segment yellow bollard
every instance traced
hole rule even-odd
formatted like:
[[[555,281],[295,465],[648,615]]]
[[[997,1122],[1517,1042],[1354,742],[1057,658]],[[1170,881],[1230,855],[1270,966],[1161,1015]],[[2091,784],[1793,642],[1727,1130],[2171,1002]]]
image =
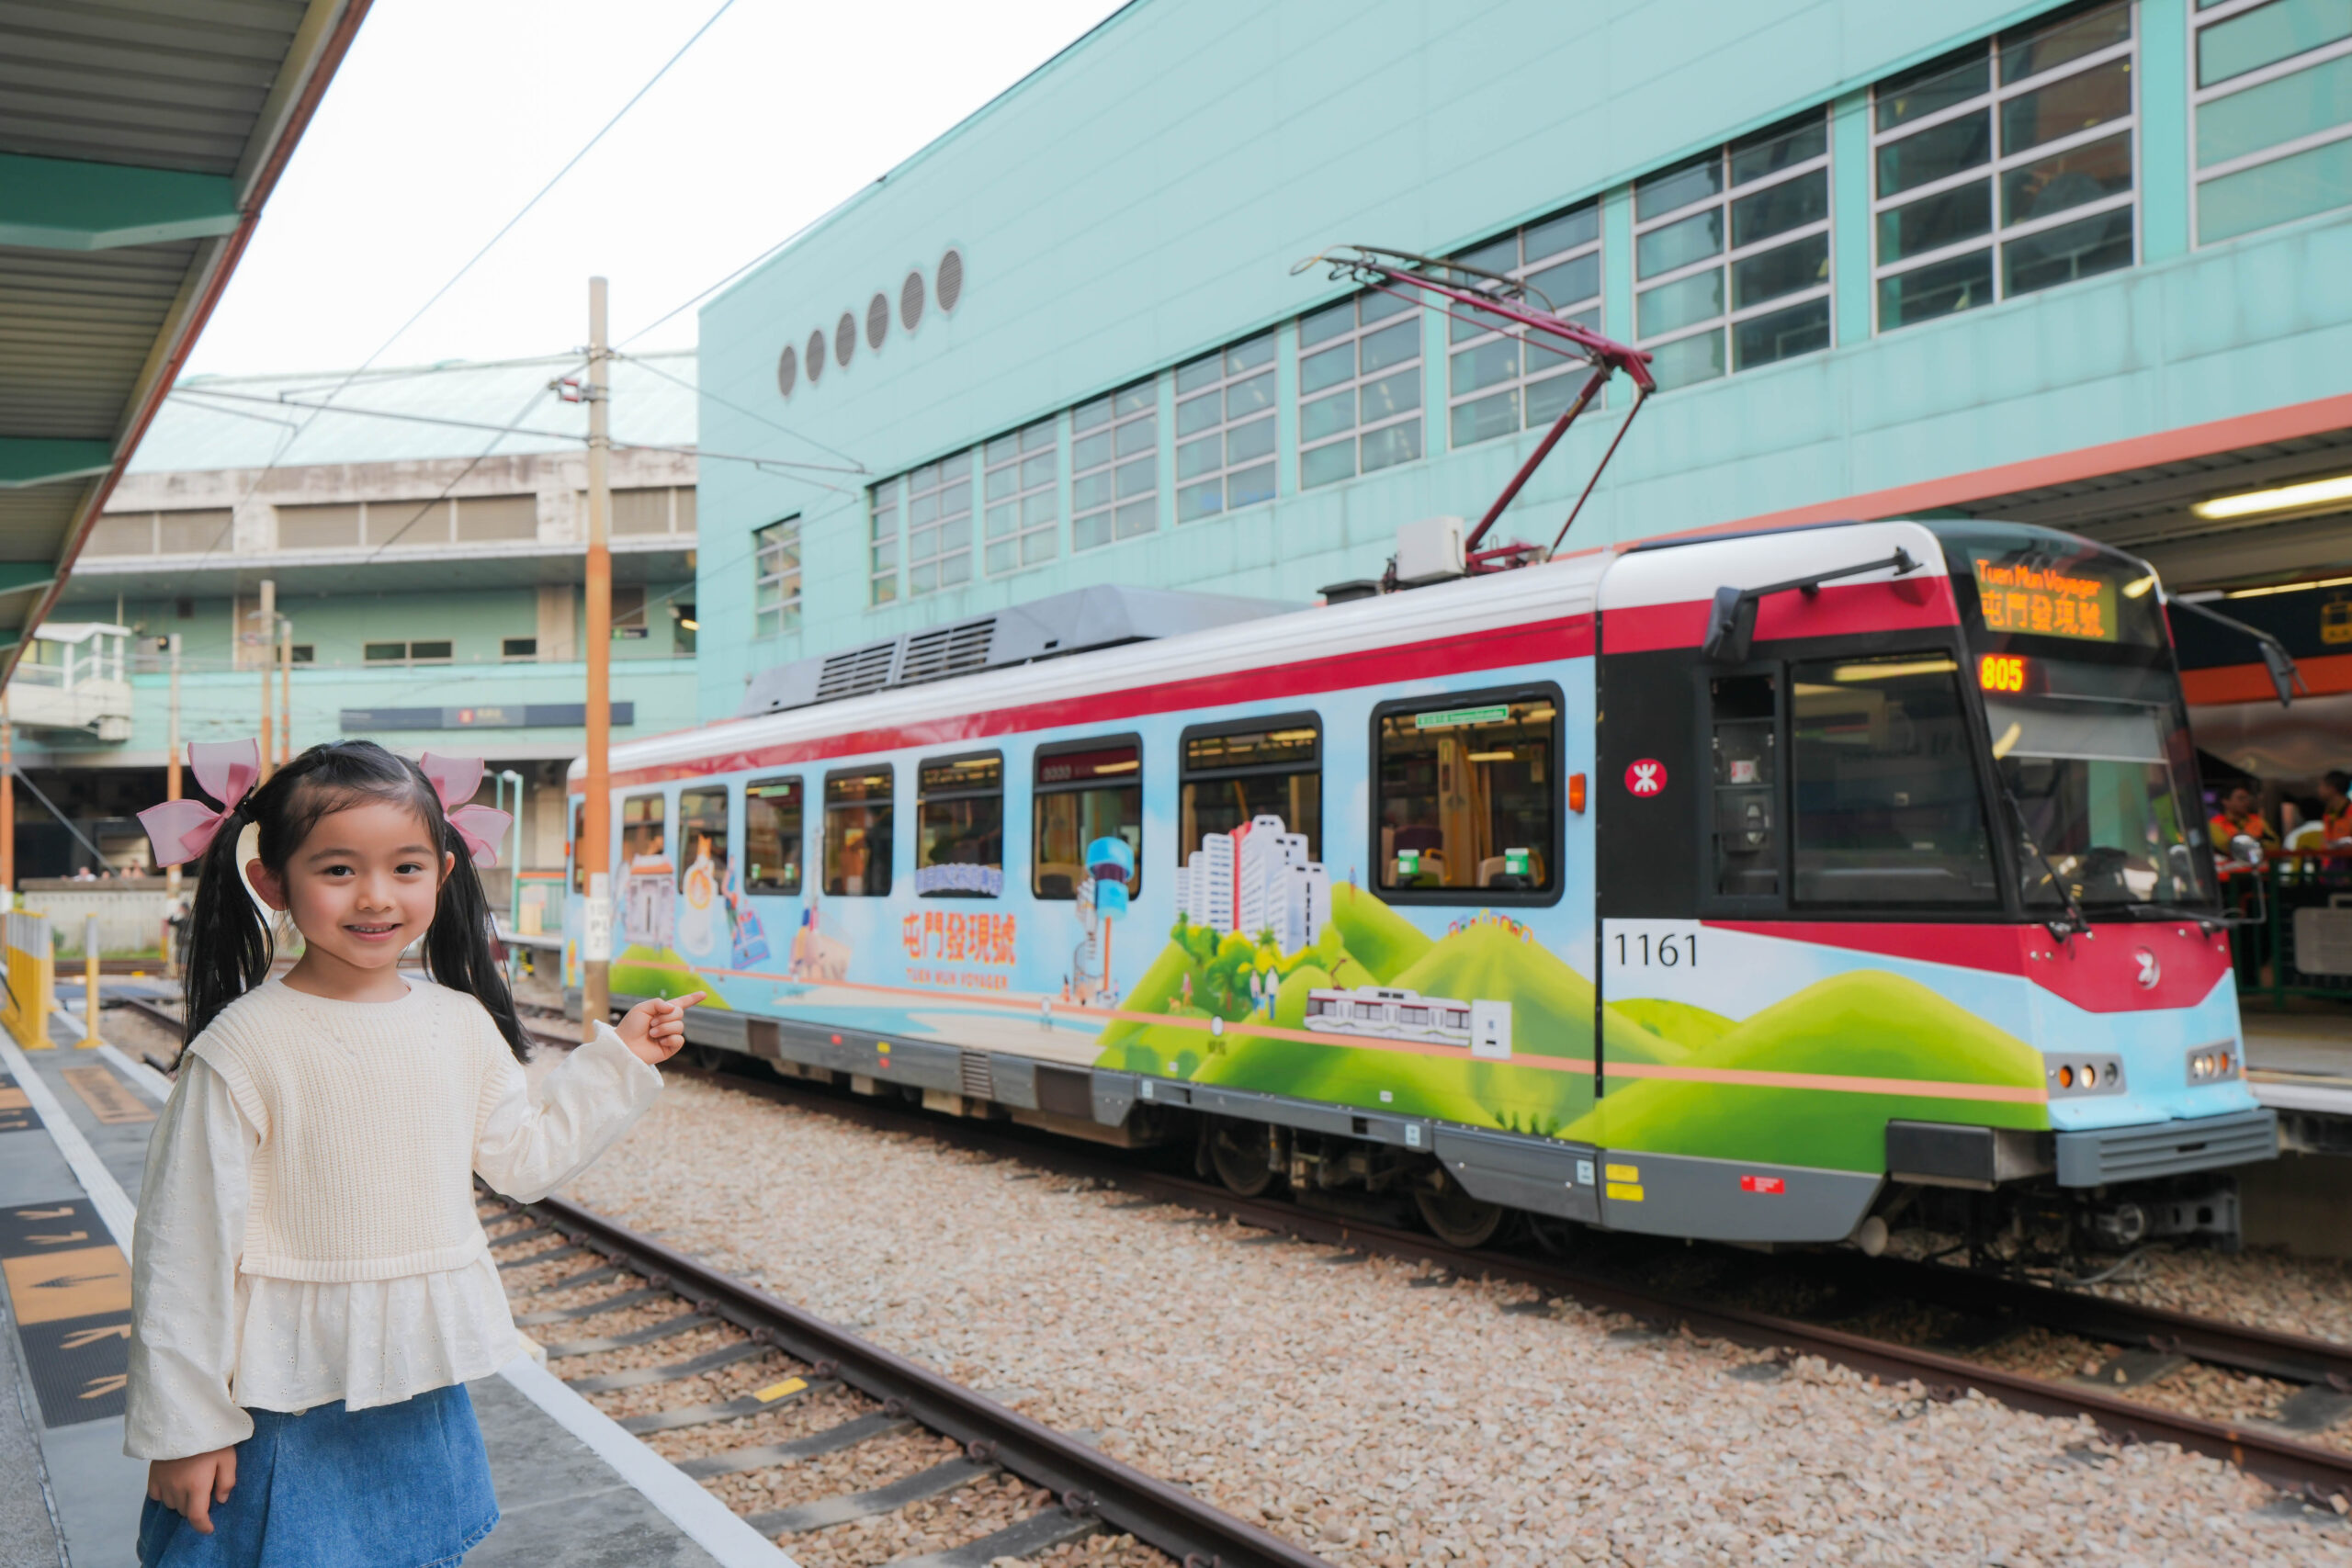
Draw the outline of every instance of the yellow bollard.
[[[91,1049],[102,1044],[98,1028],[101,1007],[99,989],[99,942],[97,916],[93,914],[85,916],[84,930],[85,964],[85,1032],[77,1048]]]
[[[53,1049],[47,1029],[48,1015],[54,1003],[53,954],[51,951],[48,921],[37,916],[11,912],[6,918],[6,968],[8,992],[0,1008],[0,1021],[26,1050]]]

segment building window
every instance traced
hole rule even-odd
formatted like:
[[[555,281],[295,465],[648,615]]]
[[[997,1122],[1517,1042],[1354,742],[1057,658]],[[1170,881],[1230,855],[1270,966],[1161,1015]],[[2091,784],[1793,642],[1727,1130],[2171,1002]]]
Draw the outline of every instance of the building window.
[[[754,637],[775,637],[798,627],[801,609],[800,520],[797,515],[754,531]]]
[[[1147,380],[1075,409],[1072,413],[1073,548],[1080,551],[1156,531],[1158,515],[1157,381]]]
[[[453,661],[453,644],[446,640],[421,640],[417,641],[373,641],[363,644],[363,660],[366,664],[380,666],[406,666],[423,664],[445,664]]]
[[[302,644],[293,644],[290,648],[290,662],[295,665],[311,665],[315,663],[315,645]]]
[[[984,450],[984,528],[987,539],[985,563],[989,575],[999,575],[1052,559],[1057,552],[1058,491],[1057,421],[1048,419],[988,442]]]
[[[745,890],[748,894],[797,897],[801,893],[803,842],[803,798],[800,778],[755,780],[745,787]]]
[[[1274,339],[1269,332],[1179,367],[1175,373],[1177,519],[1180,524],[1272,500],[1275,496]]]
[[[502,639],[502,660],[508,661],[536,660],[537,654],[537,642],[536,637],[508,637]]]
[[[1133,736],[1091,739],[1039,749],[1035,757],[1032,892],[1039,899],[1074,899],[1080,881],[1099,876],[1117,857],[1097,862],[1089,852],[1106,839],[1118,839],[1125,846],[1129,896],[1141,893],[1142,845],[1140,742]]]
[[[2132,6],[2120,0],[2007,32],[1877,85],[1871,104],[1877,325],[1886,331],[2131,265],[2134,258],[2134,46]]]
[[[906,478],[908,592],[911,598],[963,585],[971,578],[972,455],[962,452],[911,471]]]
[[[1374,290],[1302,318],[1299,324],[1299,456],[1301,489],[1330,483],[1420,457],[1424,446],[1421,405],[1422,329],[1419,310],[1412,301]]]
[[[1001,753],[990,753],[926,761],[919,767],[916,891],[919,897],[997,897],[1002,892],[1003,774]]]
[[[831,774],[825,779],[824,844],[824,893],[837,897],[887,897],[890,893],[893,854],[893,769],[885,765]]]
[[[899,595],[899,517],[903,480],[895,478],[872,487],[869,492],[869,604],[877,605],[894,602]]]
[[[1434,705],[1427,699],[1378,710],[1376,863],[1383,896],[1394,891],[1543,894],[1555,889],[1557,876],[1559,698],[1549,691],[1454,695]]]
[[[1826,348],[1830,342],[1831,223],[1826,113],[1817,109],[1637,182],[1635,188],[1636,338],[1654,354],[1653,371],[1664,390]]]
[[[673,657],[693,657],[696,651],[699,626],[695,604],[689,602],[677,602],[671,605],[673,622]]]
[[[1451,446],[1458,447],[1554,422],[1572,400],[1582,378],[1569,374],[1586,362],[1503,320],[1468,310],[1449,320],[1448,397]],[[1597,202],[1586,204],[1487,243],[1453,258],[1466,265],[1520,279],[1528,286],[1530,306],[1548,310],[1589,329],[1599,330],[1600,315],[1601,253]]]
[[[2335,0],[2201,0],[2192,17],[2196,231],[2199,243],[2213,243],[2352,203],[2352,9]]]

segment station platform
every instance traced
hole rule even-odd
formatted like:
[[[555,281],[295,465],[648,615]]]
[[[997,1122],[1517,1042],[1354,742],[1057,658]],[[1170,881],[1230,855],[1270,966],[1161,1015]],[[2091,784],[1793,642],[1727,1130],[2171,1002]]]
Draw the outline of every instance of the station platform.
[[[147,1467],[121,1452],[130,1305],[129,1252],[146,1148],[169,1082],[113,1045],[84,1047],[78,996],[50,1018],[53,1049],[28,1052],[0,1033],[0,1333],[8,1342],[0,1354],[0,1568],[132,1568]],[[469,1568],[535,1568],[548,1563],[617,1568],[793,1568],[785,1553],[526,1356],[469,1387],[485,1437],[503,1517],[493,1533],[466,1556]],[[137,984],[107,976],[103,991]]]
[[[2247,1081],[2259,1101],[2279,1111],[2291,1143],[2295,1125],[2305,1122],[2330,1122],[2342,1118],[2341,1139],[2334,1137],[2335,1127],[2313,1126],[2312,1134],[2338,1145],[2323,1152],[2352,1154],[2352,1008],[2340,1011],[2243,1012],[2242,1028]]]

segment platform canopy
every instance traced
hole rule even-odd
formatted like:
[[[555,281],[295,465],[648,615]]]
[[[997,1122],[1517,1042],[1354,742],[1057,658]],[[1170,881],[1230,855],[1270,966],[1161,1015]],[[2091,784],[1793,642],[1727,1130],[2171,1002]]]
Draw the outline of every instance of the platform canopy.
[[[91,525],[220,297],[272,189],[370,5],[367,0],[18,0],[0,8],[0,679],[52,604]]]

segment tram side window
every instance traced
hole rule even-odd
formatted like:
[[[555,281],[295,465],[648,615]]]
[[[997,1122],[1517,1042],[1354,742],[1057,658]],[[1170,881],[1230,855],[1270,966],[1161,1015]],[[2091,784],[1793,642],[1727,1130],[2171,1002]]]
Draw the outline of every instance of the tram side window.
[[[1997,901],[1989,840],[1955,660],[1940,652],[1799,663],[1791,668],[1792,874],[1794,898],[1806,905],[1973,905]]]
[[[824,893],[838,897],[888,897],[891,888],[893,852],[893,769],[886,765],[828,775],[825,781],[824,822]]]
[[[745,891],[752,894],[797,897],[801,893],[803,852],[803,786],[800,778],[758,780],[747,785],[745,795]]]
[[[660,794],[628,797],[622,804],[621,863],[625,873],[645,858],[661,860],[667,855],[665,801]]]
[[[1378,883],[1385,891],[1484,890],[1501,893],[1540,893],[1553,890],[1556,876],[1558,703],[1554,696],[1542,693],[1485,697],[1450,696],[1443,705],[1384,710],[1379,719],[1377,770]]]
[[[1096,853],[1105,839],[1125,844],[1129,897],[1140,894],[1142,860],[1140,747],[1135,739],[1091,739],[1039,750],[1035,762],[1032,892],[1038,898],[1074,899],[1080,880],[1115,876],[1119,857]]]
[[[981,755],[929,761],[921,765],[918,777],[918,838],[915,879],[918,897],[995,897],[1002,893],[1003,773],[1001,753],[991,752]]]
[[[689,878],[700,868],[707,868],[713,879],[710,891],[714,898],[725,896],[729,866],[729,835],[728,792],[724,785],[684,790],[679,798],[680,846],[676,872],[680,892],[689,892]]]
[[[1307,860],[1320,860],[1320,795],[1319,718],[1311,713],[1259,720],[1250,726],[1186,730],[1182,743],[1179,860],[1205,848],[1204,841],[1269,817],[1280,818],[1287,834],[1304,837]]]
[[[590,859],[585,842],[585,800],[574,800],[571,805],[570,845],[571,858],[571,892],[584,896],[588,891],[588,877],[590,874]]]
[[[1711,682],[1713,818],[1709,827],[1715,893],[1725,897],[1778,898],[1781,892],[1781,841],[1777,799],[1780,779],[1777,742],[1778,677],[1770,673],[1715,677]]]

